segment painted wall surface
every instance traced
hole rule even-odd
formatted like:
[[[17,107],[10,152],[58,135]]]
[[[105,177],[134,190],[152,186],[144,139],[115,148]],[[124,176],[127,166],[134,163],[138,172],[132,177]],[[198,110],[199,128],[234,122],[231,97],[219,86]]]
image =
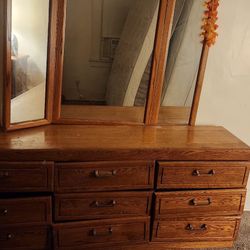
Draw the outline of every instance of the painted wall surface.
[[[18,41],[18,56],[29,56],[28,61],[28,88],[35,86],[40,83],[44,82],[46,78],[47,64],[47,54],[48,34],[49,12],[49,0],[21,0],[12,0],[12,33],[17,37]]]
[[[102,38],[119,38],[130,7],[134,0],[125,1],[121,0],[104,1],[100,0],[76,0],[74,1],[68,1],[67,10],[66,29],[64,57],[63,88],[63,94],[66,99],[71,100],[103,101],[105,100],[107,80],[109,76],[112,63],[101,58],[102,44]]]
[[[43,119],[45,114],[45,93],[46,87],[47,65],[48,28],[49,24],[49,0],[12,0],[12,36],[13,34],[17,37],[18,43],[18,57],[24,56],[28,56],[27,69],[26,92],[24,96],[12,99],[11,104],[11,123],[21,122],[25,121]],[[33,94],[34,90],[31,89],[37,86],[41,86],[37,89],[37,93]],[[15,77],[17,82],[19,79],[19,72],[17,72]],[[18,61],[20,69],[25,66],[19,61]],[[37,95],[40,98],[33,98]],[[22,110],[21,114],[19,110]]]
[[[103,79],[108,76],[109,68],[103,66],[98,70],[90,65],[89,61],[92,54],[92,29],[93,25],[92,20],[92,3],[88,0],[77,0],[73,1],[69,1],[67,5],[67,12],[65,38],[64,60],[63,83],[63,94],[66,99],[91,99],[92,96],[97,100],[103,99],[105,88],[105,82]]]
[[[208,61],[204,84],[201,97],[197,120],[197,124],[202,124],[221,125],[237,136],[243,141],[250,146],[250,18],[249,14],[250,4],[250,0],[220,0],[221,4],[219,10],[219,35],[218,40],[215,46],[211,48]],[[248,187],[249,187],[247,203],[245,209],[250,210],[250,181]]]

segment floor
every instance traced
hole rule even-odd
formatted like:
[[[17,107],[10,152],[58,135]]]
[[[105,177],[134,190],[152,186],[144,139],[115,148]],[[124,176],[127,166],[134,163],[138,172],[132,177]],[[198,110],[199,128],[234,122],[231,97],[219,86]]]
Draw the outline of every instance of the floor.
[[[223,249],[226,250],[250,250],[250,212],[245,212],[242,219],[241,223],[240,232],[236,242],[235,243],[234,247],[229,249],[227,248]],[[216,250],[211,248],[209,249],[206,250]],[[203,250],[205,250],[204,248]]]

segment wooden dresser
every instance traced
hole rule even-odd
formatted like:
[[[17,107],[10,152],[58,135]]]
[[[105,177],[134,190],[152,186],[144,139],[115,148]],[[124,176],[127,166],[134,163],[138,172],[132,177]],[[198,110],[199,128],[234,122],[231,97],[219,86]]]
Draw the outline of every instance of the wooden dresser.
[[[199,127],[177,126],[154,127],[132,126],[105,126],[52,125],[44,127],[0,134],[0,250],[11,249],[31,250],[46,249],[74,250],[87,249],[118,250],[164,250],[170,248],[231,247],[237,235],[246,197],[246,187],[250,164],[250,148],[221,127],[203,126]]]

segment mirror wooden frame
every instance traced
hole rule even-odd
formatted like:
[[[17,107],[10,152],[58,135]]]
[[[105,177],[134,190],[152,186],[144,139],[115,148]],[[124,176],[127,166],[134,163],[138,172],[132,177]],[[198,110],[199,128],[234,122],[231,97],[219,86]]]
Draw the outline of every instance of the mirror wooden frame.
[[[49,20],[48,29],[47,64],[46,91],[45,110],[45,118],[43,119],[17,123],[11,124],[11,97],[12,75],[11,50],[11,21],[12,7],[11,0],[4,0],[4,11],[5,15],[4,20],[5,20],[4,41],[4,86],[3,90],[4,96],[3,122],[4,128],[7,131],[20,129],[40,126],[49,124],[52,122],[52,118],[54,86],[54,70],[56,61],[55,60],[55,55],[56,45],[55,41],[56,27],[56,16],[58,0],[50,0],[49,5]]]
[[[173,18],[176,0],[160,0],[160,4],[157,28],[153,57],[153,62],[151,72],[151,76],[143,123],[135,123],[129,122],[101,120],[67,119],[61,118],[61,98],[62,86],[63,64],[65,37],[65,25],[67,0],[61,0],[58,7],[57,20],[57,59],[56,57],[57,65],[55,75],[56,82],[54,100],[53,119],[53,123],[62,124],[120,124],[153,125],[158,125],[159,114],[160,110],[160,102],[162,91],[164,77],[167,57]],[[202,87],[208,54],[209,47],[207,45],[206,41],[204,41],[195,90],[193,102],[189,121],[187,125],[195,125],[196,116]]]
[[[129,125],[158,125],[159,114],[160,110],[160,103],[169,45],[176,0],[160,0],[160,4],[158,20],[153,56],[153,60],[149,88],[143,122],[139,123],[124,121],[92,120],[76,119],[63,119],[61,116],[61,103],[62,81],[64,53],[66,13],[67,0],[50,0],[50,11],[48,55],[48,67],[46,99],[46,114],[45,119],[15,124],[10,124],[10,109],[11,87],[11,62],[9,59],[11,55],[10,38],[9,40],[10,28],[10,20],[11,11],[10,0],[5,0],[6,10],[5,53],[4,59],[5,65],[4,103],[4,126],[6,130],[13,130],[44,125],[52,123],[57,124],[87,124],[118,125],[122,124]],[[209,46],[206,39],[204,39],[194,95],[189,122],[182,125],[195,125],[196,117],[204,78],[209,49]]]

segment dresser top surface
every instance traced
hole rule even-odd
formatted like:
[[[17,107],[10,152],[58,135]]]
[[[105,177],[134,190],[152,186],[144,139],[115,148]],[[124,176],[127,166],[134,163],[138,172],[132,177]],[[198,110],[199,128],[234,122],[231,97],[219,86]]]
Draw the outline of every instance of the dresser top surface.
[[[134,159],[165,160],[250,160],[250,148],[236,137],[222,127],[212,126],[197,126],[193,127],[185,126],[160,126],[154,127],[132,126],[98,126],[68,125],[52,125],[19,131],[4,133],[0,132],[0,160],[12,160],[10,158],[24,160],[44,160],[65,161],[72,160],[76,161],[102,160]]]

